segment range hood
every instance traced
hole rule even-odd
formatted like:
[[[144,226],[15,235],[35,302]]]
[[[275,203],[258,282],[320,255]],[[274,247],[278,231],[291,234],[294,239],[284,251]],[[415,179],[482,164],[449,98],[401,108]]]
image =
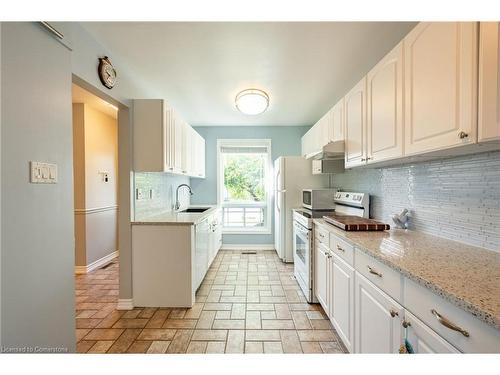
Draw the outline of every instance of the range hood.
[[[320,149],[316,152],[311,153],[305,156],[307,159],[322,160],[337,160],[345,158],[344,149],[345,151],[344,144],[344,140],[339,140],[337,141],[331,142],[325,145]]]

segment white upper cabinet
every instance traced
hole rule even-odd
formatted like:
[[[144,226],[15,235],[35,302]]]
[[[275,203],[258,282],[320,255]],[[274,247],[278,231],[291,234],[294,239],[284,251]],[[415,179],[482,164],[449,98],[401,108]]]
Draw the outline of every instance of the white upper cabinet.
[[[373,68],[367,75],[367,162],[371,163],[401,157],[403,157],[403,43],[400,43]]]
[[[330,110],[330,121],[328,129],[328,142],[342,141],[345,139],[344,132],[344,97]]]
[[[439,150],[477,142],[477,111],[476,107],[477,77],[477,23],[443,22],[424,23],[415,27],[404,40],[404,58],[405,112],[404,116],[405,128],[405,155],[411,155],[435,150]]]
[[[485,22],[480,24],[479,59],[479,108],[478,141],[482,142],[500,139],[500,86],[499,82],[500,76],[500,49],[499,26],[499,22]]]
[[[363,78],[345,97],[345,167],[348,168],[366,164],[366,83],[366,78]]]
[[[134,103],[133,119],[134,159],[134,172],[167,172],[177,174],[182,174],[193,177],[205,177],[205,140],[170,107],[161,99],[136,99]]]

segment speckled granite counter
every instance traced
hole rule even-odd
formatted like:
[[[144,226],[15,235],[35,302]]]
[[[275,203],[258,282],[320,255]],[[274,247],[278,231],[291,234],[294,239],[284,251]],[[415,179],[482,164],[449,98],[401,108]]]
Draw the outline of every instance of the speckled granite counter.
[[[452,303],[471,313],[475,316],[500,330],[500,253],[433,236],[420,232],[396,229],[383,232],[346,232],[336,228],[321,219],[315,219],[314,223],[323,226],[333,233],[353,244],[357,249],[361,250],[377,259],[411,279],[433,291]]]
[[[199,223],[205,218],[210,215],[216,210],[218,206],[210,205],[201,205],[197,206],[189,206],[192,208],[209,207],[209,209],[201,213],[187,213],[168,211],[163,212],[154,214],[146,217],[142,217],[138,219],[131,222],[132,225],[194,225]]]

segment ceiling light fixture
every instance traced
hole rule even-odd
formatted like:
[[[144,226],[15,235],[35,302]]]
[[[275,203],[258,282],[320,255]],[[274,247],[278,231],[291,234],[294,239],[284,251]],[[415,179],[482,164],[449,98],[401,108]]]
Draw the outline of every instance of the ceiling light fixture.
[[[269,105],[269,97],[267,93],[261,90],[257,89],[246,89],[237,94],[235,100],[236,108],[244,114],[251,115],[257,115],[262,113],[266,111]]]

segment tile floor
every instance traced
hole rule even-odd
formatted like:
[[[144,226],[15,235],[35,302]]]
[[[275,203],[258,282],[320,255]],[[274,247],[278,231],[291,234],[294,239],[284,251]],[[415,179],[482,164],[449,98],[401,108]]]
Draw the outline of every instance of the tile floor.
[[[128,311],[116,311],[118,295],[118,262],[88,274],[76,276],[76,320],[77,352],[82,353],[341,353],[346,352],[336,333],[319,305],[307,303],[293,276],[293,265],[282,264],[274,251],[261,251],[254,255],[246,255],[239,251],[220,251],[196,295],[197,302],[191,309],[175,308],[138,308]]]

